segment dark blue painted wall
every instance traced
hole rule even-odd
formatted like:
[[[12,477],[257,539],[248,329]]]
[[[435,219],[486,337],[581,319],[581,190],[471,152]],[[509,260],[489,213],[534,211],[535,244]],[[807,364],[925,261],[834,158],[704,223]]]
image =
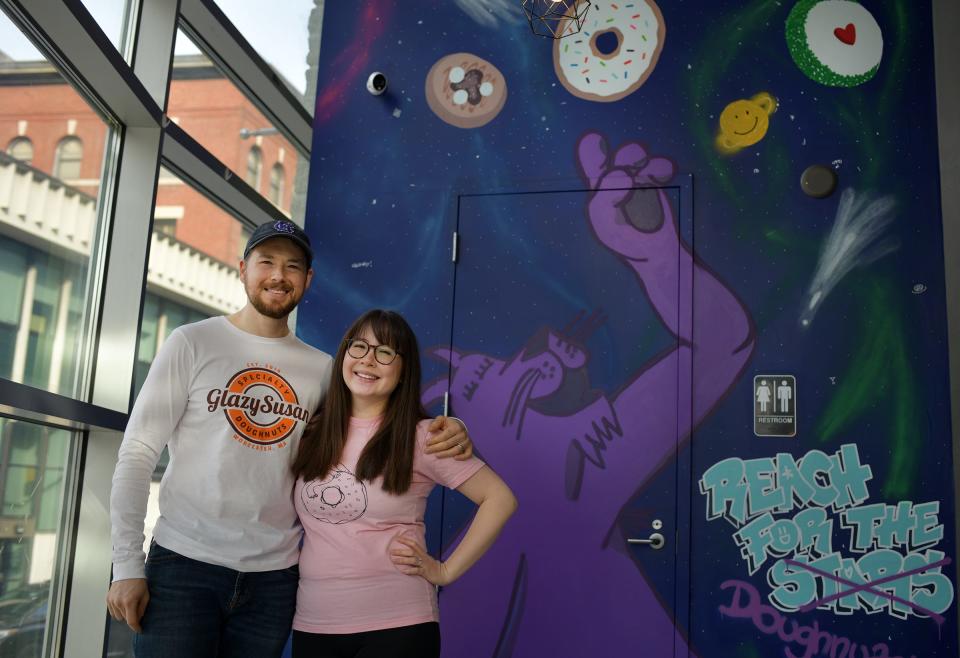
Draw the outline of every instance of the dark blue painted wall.
[[[889,598],[874,602],[883,609],[843,614],[825,607],[811,611],[783,611],[787,640],[758,628],[759,623],[722,613],[732,603],[728,580],[751,583],[766,605],[773,587],[766,572],[776,560],[772,557],[751,576],[733,535],[741,528],[719,518],[708,521],[700,481],[713,465],[734,455],[745,460],[790,453],[798,461],[812,451],[837,453],[845,443],[856,446],[861,462],[872,467],[867,499],[854,506],[938,501],[943,540],[919,546],[906,542],[890,550],[954,559],[953,497],[941,219],[930,2],[864,2],[883,32],[883,56],[876,76],[855,88],[828,87],[809,78],[793,63],[785,38],[785,22],[795,3],[760,0],[734,3],[687,0],[661,2],[667,38],[658,64],[642,87],[617,103],[595,103],[573,96],[560,84],[552,62],[552,41],[534,37],[521,21],[480,25],[452,2],[327,2],[325,15],[306,226],[316,247],[315,279],[300,312],[299,333],[306,341],[331,350],[350,321],[369,306],[385,306],[401,310],[416,327],[423,347],[449,344],[455,283],[449,248],[462,193],[582,188],[576,157],[576,141],[587,131],[601,132],[613,147],[636,139],[674,162],[693,206],[680,233],[695,255],[742,301],[754,323],[755,347],[744,372],[680,451],[681,481],[690,491],[690,612],[680,614],[681,633],[699,656],[805,655],[800,636],[788,635],[816,624],[831,635],[841,656],[842,637],[891,655],[956,656],[956,615],[951,591],[941,624],[907,604],[905,616],[890,610]],[[506,105],[488,125],[470,130],[444,124],[428,107],[423,82],[433,63],[449,53],[470,52],[491,62],[504,74],[509,89]],[[866,204],[889,197],[892,219],[871,244],[891,250],[872,262],[869,248],[858,257],[840,249],[834,278],[808,326],[802,325],[822,256],[841,210],[841,193],[849,188]],[[490,313],[472,318],[472,349],[508,358],[539,325],[563,325],[560,311],[547,311],[539,324],[503,319],[527,314],[540,299],[511,291],[514,274],[491,266],[485,276],[504,293],[491,302]],[[530,246],[545,308],[566,305],[571,315],[592,305],[589,293],[571,297],[557,270],[537,263],[561,264],[570,245],[551,254],[542,223],[519,223],[493,209],[488,220]],[[798,435],[793,438],[758,438],[753,433],[753,379],[755,375],[789,374],[797,377]],[[724,155],[714,146],[719,116],[727,104],[762,92],[775,96],[779,105],[764,139],[733,155]],[[591,362],[591,382],[611,395],[629,372],[616,372],[628,338],[611,338],[622,325],[616,318],[590,345],[596,353],[604,352],[611,366]],[[808,197],[800,187],[800,175],[810,164],[828,164],[838,175],[838,191],[824,200]],[[877,545],[861,554],[851,549],[851,531],[842,527],[841,510],[826,505],[825,518],[833,520],[833,552],[858,560],[883,548]],[[640,340],[641,362],[674,343],[670,332],[656,326]],[[639,492],[623,509],[644,506],[644,497],[662,489],[664,474],[638,483]],[[367,74],[382,70],[389,78],[388,93],[374,98],[365,89]],[[920,579],[907,589],[909,603],[920,606],[923,590],[947,585]],[[586,225],[582,203],[559,207],[580,230]],[[811,500],[773,517],[791,520],[802,509],[822,507]],[[709,331],[712,319],[694,309],[694,330]],[[446,372],[439,360],[425,363],[428,381]],[[642,576],[663,596],[668,582],[653,574]],[[765,488],[762,466],[753,478],[756,493]],[[941,571],[955,582],[954,564]]]

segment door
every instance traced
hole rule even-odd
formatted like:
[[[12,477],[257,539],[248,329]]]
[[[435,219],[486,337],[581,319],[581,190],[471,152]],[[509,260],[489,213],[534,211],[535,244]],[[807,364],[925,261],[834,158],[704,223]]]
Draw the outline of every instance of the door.
[[[687,654],[676,623],[687,603],[677,599],[678,491],[689,490],[689,473],[678,468],[677,445],[689,435],[689,415],[678,411],[689,403],[690,287],[692,262],[677,233],[681,187],[637,188],[461,195],[457,215],[458,249],[450,346],[429,350],[450,365],[450,412],[465,420],[478,452],[512,487],[520,507],[494,546],[468,574],[439,594],[445,657],[642,656],[664,658]],[[472,506],[454,492],[444,500],[442,542],[447,553],[469,523]]]

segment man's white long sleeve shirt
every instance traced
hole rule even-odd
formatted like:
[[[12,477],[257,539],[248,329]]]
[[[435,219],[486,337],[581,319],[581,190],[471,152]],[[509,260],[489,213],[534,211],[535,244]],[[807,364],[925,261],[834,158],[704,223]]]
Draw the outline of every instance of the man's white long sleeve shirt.
[[[244,332],[222,316],[184,326],[172,332],[156,356],[129,418],[113,479],[111,499],[114,580],[144,577],[143,528],[152,473],[165,445],[171,457],[160,486],[160,516],[154,531],[155,542],[187,557],[241,571],[255,572],[286,568],[296,563],[301,531],[291,498],[294,481],[290,468],[307,421],[316,410],[329,383],[332,357],[300,341],[292,334],[282,338],[266,338]]]

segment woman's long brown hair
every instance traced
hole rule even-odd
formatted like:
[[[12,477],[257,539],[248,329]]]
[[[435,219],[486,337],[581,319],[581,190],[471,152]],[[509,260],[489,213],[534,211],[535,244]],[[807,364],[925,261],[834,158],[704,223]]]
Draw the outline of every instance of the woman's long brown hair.
[[[390,346],[400,354],[401,369],[399,382],[388,400],[386,411],[377,432],[366,445],[359,458],[355,475],[362,480],[371,481],[382,475],[384,491],[395,494],[402,494],[411,486],[417,422],[428,417],[420,400],[421,373],[419,351],[415,334],[401,315],[391,311],[375,309],[360,316],[346,332],[337,352],[325,400],[304,431],[292,469],[295,477],[302,477],[308,481],[326,476],[340,462],[346,441],[351,409],[351,394],[343,378],[343,365],[349,339],[360,338],[365,328],[369,328],[380,344]]]

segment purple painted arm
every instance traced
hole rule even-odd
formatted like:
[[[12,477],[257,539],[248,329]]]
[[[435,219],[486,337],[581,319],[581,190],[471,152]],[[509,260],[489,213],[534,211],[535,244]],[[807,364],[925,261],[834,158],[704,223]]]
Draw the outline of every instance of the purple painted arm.
[[[661,186],[672,178],[675,166],[665,158],[649,157],[641,144],[634,142],[623,145],[611,156],[602,135],[590,132],[578,142],[578,159],[584,180],[597,192],[589,199],[587,211],[590,224],[598,240],[616,254],[633,270],[666,328],[677,337],[678,347],[649,365],[609,398],[623,436],[613,438],[604,449],[611,453],[605,461],[630,464],[629,479],[587,464],[582,475],[582,496],[621,496],[674,455],[691,430],[711,411],[736,380],[753,350],[753,328],[747,311],[731,291],[702,264],[696,261],[678,235],[673,210],[664,190],[639,190],[635,188]],[[587,457],[600,454],[595,441],[581,447]]]

